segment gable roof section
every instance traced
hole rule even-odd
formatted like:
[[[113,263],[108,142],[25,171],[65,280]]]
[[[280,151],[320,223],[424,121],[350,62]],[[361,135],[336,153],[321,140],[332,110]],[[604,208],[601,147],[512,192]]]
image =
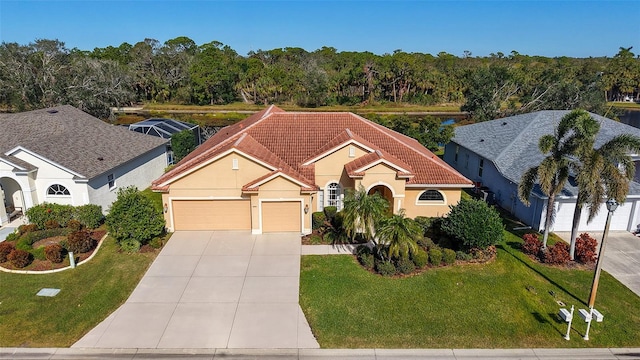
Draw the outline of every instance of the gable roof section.
[[[398,177],[410,178],[416,175],[412,173],[411,174],[409,165],[388,155],[385,156],[379,149],[373,152],[365,155],[346,164],[344,167],[350,177],[362,177],[365,173],[366,170],[378,164],[382,163],[387,165],[397,171]]]
[[[0,156],[4,155],[8,160],[7,152],[19,148],[26,150],[76,173],[88,180],[109,171],[143,154],[166,144],[167,140],[133,132],[121,127],[108,124],[84,112],[69,105],[64,105],[51,108],[12,114],[0,114],[0,151]]]
[[[308,184],[314,184],[313,164],[312,160],[332,149],[339,148],[352,141],[379,151],[385,159],[394,163],[396,167],[406,168],[414,177],[409,180],[408,184],[421,185],[451,184],[465,186],[472,183],[424,147],[416,140],[398,133],[351,113],[323,112],[285,112],[273,105],[240,122],[221,130],[179,163],[176,167],[154,182],[159,190],[160,186],[219,153],[224,149],[246,147],[255,157],[282,169],[285,174]],[[282,162],[288,166],[276,165]],[[247,138],[252,140],[246,143]]]
[[[538,150],[538,140],[544,135],[553,134],[561,118],[570,112],[569,110],[548,110],[525,114],[474,124],[457,127],[452,141],[493,162],[500,173],[509,180],[517,184],[526,170],[539,164],[545,156]],[[614,137],[621,134],[632,134],[640,137],[640,129],[635,128],[601,116],[596,114],[589,114],[600,123],[601,128],[596,140],[596,147],[600,146]],[[575,187],[570,184],[564,190],[564,195],[571,196],[576,194]]]

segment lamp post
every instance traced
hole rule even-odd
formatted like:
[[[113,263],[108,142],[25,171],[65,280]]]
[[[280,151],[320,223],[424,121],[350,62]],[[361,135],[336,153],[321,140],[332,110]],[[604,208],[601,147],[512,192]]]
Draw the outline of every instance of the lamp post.
[[[613,213],[616,209],[618,205],[617,201],[613,199],[606,200],[606,205],[608,212],[606,220],[604,232],[599,251],[597,259],[595,272],[593,280],[590,294],[588,304],[589,309],[593,309],[595,301],[602,265],[607,237],[608,235],[611,219]]]

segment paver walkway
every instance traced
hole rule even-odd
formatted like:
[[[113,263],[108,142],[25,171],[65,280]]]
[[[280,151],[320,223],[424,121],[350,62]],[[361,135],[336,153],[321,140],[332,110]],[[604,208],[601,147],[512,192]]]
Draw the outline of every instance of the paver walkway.
[[[629,232],[623,231],[610,231],[608,235],[602,267],[602,269],[606,271],[626,286],[640,297],[640,237],[635,236]],[[592,232],[587,232],[598,241],[597,252],[599,249],[603,234],[602,232]],[[569,243],[570,239],[570,232],[556,232],[556,234]]]
[[[298,303],[301,247],[299,234],[285,233],[258,235],[242,232],[178,231],[172,237],[153,263],[126,303],[71,347],[74,348],[156,348],[161,349],[196,348],[319,348]]]

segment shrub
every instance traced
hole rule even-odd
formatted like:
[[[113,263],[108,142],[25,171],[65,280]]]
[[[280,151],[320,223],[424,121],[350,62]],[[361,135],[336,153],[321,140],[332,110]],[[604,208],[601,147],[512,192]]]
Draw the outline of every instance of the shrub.
[[[63,205],[51,203],[44,203],[32,207],[27,210],[25,214],[31,223],[37,225],[38,229],[45,229],[45,223],[49,220],[55,220],[60,226],[65,227],[68,221],[72,219],[74,214],[74,207],[70,205]]]
[[[543,262],[554,265],[563,265],[567,263],[570,259],[569,252],[569,248],[568,244],[562,242],[558,242],[551,246],[547,250],[543,252]]]
[[[414,272],[416,268],[414,262],[407,258],[403,258],[397,261],[396,267],[397,271],[402,274],[410,274]]]
[[[522,250],[525,254],[534,256],[538,256],[542,247],[542,243],[535,234],[529,233],[522,236],[524,241],[522,246]]]
[[[422,216],[418,216],[414,219],[423,229],[423,235],[427,235],[427,234],[431,227],[432,223],[432,218]]]
[[[323,226],[326,219],[324,212],[315,212],[313,213],[312,214],[312,228],[313,230],[317,230],[321,228]]]
[[[442,251],[437,247],[433,247],[429,250],[428,254],[429,262],[432,266],[438,266],[441,264],[442,260]]]
[[[14,249],[15,251],[15,245],[12,243],[6,242],[0,242],[0,263],[6,262],[7,261],[7,257]]]
[[[378,260],[375,265],[377,273],[384,276],[392,276],[396,274],[396,268],[394,264],[392,262],[384,260]]]
[[[7,259],[14,267],[19,268],[23,268],[30,264],[32,260],[32,255],[28,252],[20,249],[16,249],[7,255]]]
[[[462,251],[458,251],[454,254],[456,254],[456,259],[462,261],[468,261],[473,259],[472,255],[466,252]]]
[[[583,233],[576,239],[575,250],[575,260],[582,263],[590,263],[595,261],[597,257],[596,253],[597,241],[587,233]]]
[[[322,237],[316,234],[311,234],[309,238],[309,241],[311,245],[315,245],[322,244],[323,240]]]
[[[106,219],[107,228],[111,234],[119,243],[127,239],[136,240],[140,245],[146,243],[154,237],[160,235],[164,230],[165,222],[161,211],[156,208],[151,200],[143,195],[136,187],[126,187],[118,190],[118,196],[116,201],[112,205]]]
[[[126,239],[120,242],[120,247],[122,251],[129,253],[135,253],[139,251],[141,247],[141,243],[138,241],[134,239]]]
[[[51,237],[60,236],[65,236],[69,234],[69,230],[64,228],[56,228],[58,229],[40,230],[36,231],[27,233],[19,238],[16,244],[16,248],[26,251],[33,251],[32,245],[36,242],[43,239]]]
[[[164,243],[164,237],[162,236],[156,236],[147,244],[154,249],[161,249]]]
[[[89,204],[76,207],[74,216],[76,220],[80,222],[84,227],[93,229],[99,227],[103,222],[105,217],[104,217],[101,206],[92,204]]]
[[[67,228],[68,228],[73,231],[78,231],[82,229],[83,225],[78,220],[72,219],[67,224]]]
[[[484,249],[501,241],[503,237],[503,231],[504,227],[500,216],[496,210],[488,206],[486,202],[472,199],[470,200],[462,199],[456,206],[450,206],[451,210],[447,217],[442,220],[442,230],[459,241],[467,248],[476,248]]]
[[[323,211],[325,216],[328,221],[333,221],[333,220],[336,215],[337,211],[337,207],[335,206],[326,206]]]
[[[40,246],[40,247],[33,249],[30,251],[29,251],[32,255],[34,259],[41,260],[46,260],[45,249],[45,247],[44,246]]]
[[[427,252],[423,249],[422,250],[421,248],[416,250],[416,251],[412,253],[412,259],[414,264],[416,268],[420,269],[425,267],[428,262],[428,256]]]
[[[360,264],[364,267],[370,270],[374,268],[375,264],[375,258],[371,250],[368,246],[363,245],[356,247],[356,256]]]
[[[13,232],[6,236],[5,241],[17,241],[19,239],[20,235],[19,233],[15,232]]]
[[[50,244],[45,247],[44,250],[45,255],[46,259],[54,263],[58,263],[62,262],[63,258],[63,249],[61,245],[57,244]]]
[[[76,231],[68,235],[66,244],[68,252],[79,253],[85,253],[89,251],[94,248],[95,244],[95,240],[91,238],[91,233],[86,230],[79,230],[81,231]]]
[[[421,239],[417,240],[417,244],[426,251],[428,251],[431,247],[436,246],[432,239],[428,237],[424,237]]]
[[[55,220],[51,219],[45,222],[44,226],[47,230],[60,228],[60,224]]]
[[[456,260],[456,253],[454,250],[450,249],[444,249],[443,252],[443,260],[445,264],[450,265],[454,264]]]
[[[37,231],[38,229],[37,225],[33,224],[23,224],[25,225],[20,225],[18,228],[18,234],[21,235],[31,232]]]

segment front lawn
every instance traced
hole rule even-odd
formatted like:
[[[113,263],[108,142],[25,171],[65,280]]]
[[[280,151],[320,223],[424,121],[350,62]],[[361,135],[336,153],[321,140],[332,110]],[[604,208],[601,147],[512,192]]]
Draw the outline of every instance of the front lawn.
[[[595,306],[605,317],[603,323],[592,323],[589,342],[582,339],[587,326],[577,315],[577,309],[584,308],[590,290],[593,271],[567,270],[534,263],[518,249],[521,239],[505,231],[505,241],[498,246],[497,260],[489,264],[453,266],[431,269],[419,275],[403,278],[388,278],[373,274],[362,268],[353,256],[303,256],[301,266],[300,303],[316,337],[322,348],[518,348],[549,347],[640,347],[640,298],[608,274],[603,272]],[[576,310],[570,342],[563,339],[567,326],[556,317],[560,306],[558,300],[564,302],[568,308],[575,304]]]
[[[118,252],[118,246],[112,238],[107,237],[97,255],[90,261],[76,268],[52,274],[25,275],[0,272],[0,347],[69,347],[120,306],[124,302],[135,287],[155,257],[157,253],[141,253],[129,254]],[[53,288],[62,289],[56,297],[41,297],[35,295],[41,288]]]

